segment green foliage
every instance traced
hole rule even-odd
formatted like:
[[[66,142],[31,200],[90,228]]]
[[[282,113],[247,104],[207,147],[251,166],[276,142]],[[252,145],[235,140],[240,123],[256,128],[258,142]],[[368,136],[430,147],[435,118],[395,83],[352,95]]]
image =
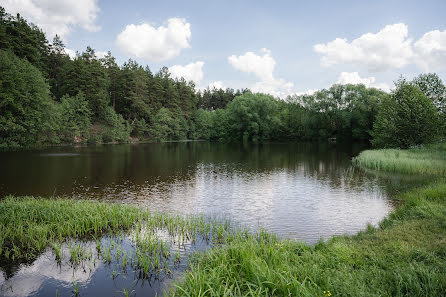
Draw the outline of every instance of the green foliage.
[[[446,87],[436,73],[429,73],[427,74],[421,74],[415,78],[413,80],[411,83],[417,86],[434,104],[437,108],[439,113],[440,123],[442,126],[443,135],[446,136]]]
[[[146,120],[142,119],[140,120],[135,120],[133,124],[132,125],[132,131],[131,133],[132,135],[137,137],[142,140],[143,139],[145,139],[149,131],[149,125],[144,121]]]
[[[185,120],[178,114],[176,115],[167,108],[161,108],[153,118],[152,120],[152,124],[150,128],[150,134],[151,138],[162,141],[169,140],[178,140],[186,138],[187,124]]]
[[[50,98],[49,87],[44,78],[38,69],[32,65],[25,59],[21,59],[16,56],[10,51],[6,51],[0,50],[0,84],[1,88],[0,97],[0,146],[28,146],[40,143],[43,129],[49,120],[52,102]]]
[[[312,95],[306,95],[290,97],[288,100],[302,106],[305,110],[300,115],[303,137],[305,139],[311,140],[318,139],[325,139],[331,137],[337,137],[343,139],[364,140],[368,140],[377,114],[379,103],[389,95],[379,90],[372,88],[367,88],[363,85],[334,85],[327,90],[318,91]]]
[[[386,98],[381,104],[377,118],[374,124],[372,136],[373,136],[372,143],[375,147],[393,147],[406,148],[415,145],[434,142],[438,136],[439,130],[438,128],[439,124],[438,113],[433,103],[416,87],[410,84],[401,83],[390,98]]]
[[[204,109],[198,109],[193,115],[193,127],[191,138],[195,139],[208,140],[211,138],[211,130],[213,126],[213,116],[212,112],[203,110]]]
[[[90,120],[91,112],[88,107],[88,103],[85,97],[81,91],[75,97],[71,97],[67,95],[63,96],[60,103],[60,112],[59,135],[63,142],[81,142],[85,141],[88,137],[89,130],[90,126]]]
[[[275,98],[268,95],[247,93],[238,97],[237,97],[228,105],[226,110],[230,124],[230,129],[229,133],[232,139],[237,141],[246,140],[255,142],[268,140],[274,137],[273,133],[278,130],[280,125],[281,125],[279,115],[279,103]]]
[[[108,106],[105,109],[102,117],[105,121],[105,130],[103,136],[103,142],[126,142],[129,140],[131,129],[131,127],[127,121],[121,115],[116,113],[113,108]]]
[[[0,50],[8,50],[14,53],[17,57],[27,60],[45,75],[48,69],[47,64],[46,66],[49,53],[48,42],[43,32],[37,27],[28,23],[28,22],[19,15],[15,16],[10,15],[5,12],[4,8],[0,6]]]

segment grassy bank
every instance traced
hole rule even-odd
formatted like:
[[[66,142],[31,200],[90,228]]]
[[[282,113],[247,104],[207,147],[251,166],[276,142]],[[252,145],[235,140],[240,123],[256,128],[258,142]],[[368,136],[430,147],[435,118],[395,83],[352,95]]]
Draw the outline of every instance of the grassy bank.
[[[373,170],[409,174],[425,174],[445,176],[446,174],[446,143],[441,144],[429,145],[413,148],[408,150],[390,149],[370,150],[364,151],[353,161],[360,166]]]
[[[295,242],[279,240],[268,234],[233,241],[224,246],[218,247],[198,256],[192,264],[184,279],[170,294],[177,296],[446,296],[446,182],[438,181],[436,183],[401,195],[397,198],[404,203],[376,228],[370,227],[355,236],[335,237],[328,242],[318,244],[312,247]],[[442,146],[413,149],[408,151],[394,150],[364,151],[356,160],[357,164],[373,169],[385,170],[393,172],[444,175],[446,156]]]

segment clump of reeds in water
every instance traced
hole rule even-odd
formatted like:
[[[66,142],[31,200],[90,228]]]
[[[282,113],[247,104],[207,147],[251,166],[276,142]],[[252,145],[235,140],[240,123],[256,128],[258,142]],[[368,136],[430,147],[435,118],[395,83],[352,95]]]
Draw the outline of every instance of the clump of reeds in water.
[[[32,260],[47,249],[51,250],[58,264],[67,259],[73,267],[81,266],[85,269],[95,267],[98,261],[118,267],[124,274],[130,266],[132,271],[137,271],[142,279],[158,278],[162,275],[169,275],[173,266],[178,265],[181,260],[181,251],[185,250],[185,244],[192,244],[199,239],[205,241],[208,246],[224,243],[230,239],[234,231],[228,221],[195,216],[184,217],[162,213],[152,213],[146,210],[129,205],[103,203],[105,202],[59,199],[41,199],[30,197],[8,197],[0,202],[0,219],[3,223],[0,228],[0,257],[7,261],[19,259]],[[122,246],[125,241],[128,247]]]

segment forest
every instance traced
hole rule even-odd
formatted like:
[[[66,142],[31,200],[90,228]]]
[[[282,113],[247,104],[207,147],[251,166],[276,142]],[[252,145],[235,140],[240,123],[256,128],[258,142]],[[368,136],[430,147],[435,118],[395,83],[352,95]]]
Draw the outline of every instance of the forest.
[[[130,59],[120,66],[110,52],[103,58],[96,57],[95,50],[89,47],[72,59],[67,54],[62,40],[58,36],[50,43],[41,29],[21,17],[8,14],[0,6],[0,147],[28,147],[63,144],[182,140],[243,141],[261,142],[270,141],[299,141],[326,140],[334,137],[341,140],[370,141],[375,147],[397,147],[404,148],[437,140],[446,136],[446,88],[440,78],[435,73],[421,74],[409,82],[401,76],[395,83],[395,90],[390,94],[374,88],[367,88],[363,85],[334,85],[310,95],[295,95],[282,99],[265,94],[254,94],[248,89],[211,89],[199,90],[193,82],[172,78],[166,66],[156,72]]]

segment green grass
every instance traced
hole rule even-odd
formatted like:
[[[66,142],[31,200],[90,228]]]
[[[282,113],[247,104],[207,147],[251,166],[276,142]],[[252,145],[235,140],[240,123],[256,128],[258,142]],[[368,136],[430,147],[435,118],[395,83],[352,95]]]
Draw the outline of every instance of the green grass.
[[[431,145],[413,148],[408,150],[392,149],[368,150],[361,152],[359,156],[354,159],[354,163],[362,167],[369,169],[381,171],[402,173],[407,174],[423,174],[445,176],[446,174],[446,144],[437,144],[435,145]]]
[[[0,247],[0,257],[13,260],[18,259],[32,259],[49,246],[53,246],[53,250],[57,250],[57,244],[67,238],[98,237],[107,232],[130,228],[142,216],[142,212],[133,206],[89,201],[80,201],[64,199],[38,199],[31,197],[7,197],[0,202]]]

